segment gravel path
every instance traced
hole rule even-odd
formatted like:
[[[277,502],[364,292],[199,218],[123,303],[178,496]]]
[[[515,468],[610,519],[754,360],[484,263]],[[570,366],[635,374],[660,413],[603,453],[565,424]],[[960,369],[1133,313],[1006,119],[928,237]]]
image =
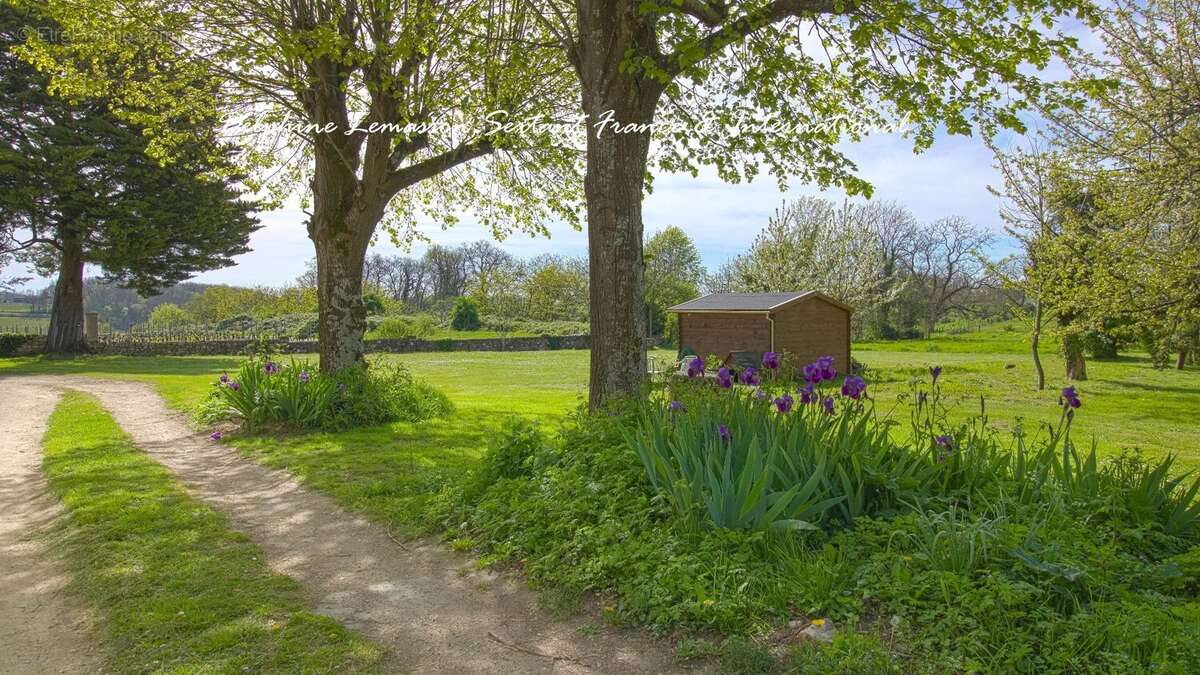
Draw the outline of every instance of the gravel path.
[[[43,532],[63,510],[55,497],[47,492],[47,485],[41,473],[41,441],[48,417],[56,404],[60,393],[47,387],[6,380],[0,409],[0,674],[92,673],[101,670],[101,653],[92,639],[90,619],[81,602],[62,590],[68,578],[59,561],[47,552]]]
[[[233,527],[247,534],[264,550],[272,568],[299,581],[308,590],[314,610],[336,619],[391,649],[391,669],[408,672],[485,673],[649,673],[676,672],[669,645],[636,632],[607,630],[595,636],[579,630],[583,621],[554,621],[538,608],[535,594],[510,576],[475,571],[468,557],[449,551],[432,539],[396,543],[382,527],[346,512],[331,499],[302,487],[288,473],[272,470],[240,457],[234,450],[192,431],[182,416],[168,408],[151,386],[142,383],[73,377],[39,376],[6,379],[6,395],[16,384],[30,396],[54,399],[53,389],[74,388],[96,395],[138,446],[170,469],[199,497],[230,517]],[[44,417],[49,405],[28,415]]]

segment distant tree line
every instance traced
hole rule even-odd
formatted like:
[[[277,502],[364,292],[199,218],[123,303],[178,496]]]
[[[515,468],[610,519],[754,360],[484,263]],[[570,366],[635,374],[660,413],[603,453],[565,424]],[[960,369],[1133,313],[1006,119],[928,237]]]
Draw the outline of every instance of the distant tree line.
[[[903,206],[894,202],[836,202],[811,196],[784,203],[769,220],[748,251],[729,260],[707,279],[707,288],[713,291],[767,292],[810,290],[823,291],[854,307],[853,327],[856,338],[911,338],[931,335],[939,323],[954,314],[985,319],[1010,315],[1010,305],[1021,301],[1018,293],[1003,288],[991,271],[987,255],[995,236],[957,215],[922,224]]]
[[[588,266],[585,258],[545,254],[525,259],[517,258],[489,241],[481,240],[455,247],[433,244],[419,257],[373,253],[365,258],[363,280],[366,295],[377,294],[392,302],[397,311],[409,313],[428,312],[440,315],[447,313],[455,298],[468,297],[477,303],[480,313],[541,321],[586,321],[588,312]],[[301,288],[317,288],[317,268],[314,260],[296,281]]]

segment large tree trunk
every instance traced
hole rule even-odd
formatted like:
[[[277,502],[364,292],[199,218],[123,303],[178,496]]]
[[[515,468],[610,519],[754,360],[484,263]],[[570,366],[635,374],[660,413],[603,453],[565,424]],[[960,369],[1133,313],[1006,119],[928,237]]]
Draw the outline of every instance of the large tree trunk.
[[[318,275],[318,314],[321,372],[330,373],[362,364],[364,352],[364,335],[366,328],[366,310],[362,300],[362,274],[367,238],[357,236],[342,219],[342,223],[331,223],[319,228],[313,239],[315,245]]]
[[[377,218],[368,222],[369,217],[360,210],[356,194],[357,180],[352,169],[338,157],[328,138],[322,138],[323,144],[317,146],[312,184],[313,190],[313,214],[308,223],[308,232],[316,251],[318,286],[318,314],[321,372],[332,373],[363,363],[366,311],[362,301],[363,271],[366,252]],[[373,210],[382,215],[382,207]]]
[[[642,255],[643,227],[641,201],[646,165],[647,140],[636,135],[624,135],[606,139],[589,139],[588,162],[585,183],[588,219],[591,349],[589,402],[596,407],[612,396],[637,392],[645,372],[644,321],[642,300],[644,275]]]
[[[1040,391],[1045,389],[1045,372],[1040,357],[1039,349],[1040,337],[1043,321],[1043,309],[1040,297],[1035,304],[1035,312],[1034,327],[1031,338],[1031,348],[1033,363],[1035,368],[1037,388]]]
[[[1066,363],[1066,370],[1065,375],[1068,380],[1083,381],[1087,380],[1086,365],[1084,354],[1082,337],[1081,333],[1071,333],[1063,337],[1063,351]]]
[[[583,108],[589,119],[585,181],[589,251],[591,352],[589,402],[594,408],[613,397],[637,392],[646,373],[642,202],[650,139],[649,131],[619,131],[594,127],[611,111],[611,119],[619,125],[652,123],[662,88],[660,84],[621,72],[628,50],[650,53],[653,34],[644,28],[636,3],[625,0],[579,0],[577,7],[581,35],[577,67],[582,87]]]
[[[1188,348],[1184,347],[1179,350],[1177,354],[1176,365],[1176,370],[1184,370],[1186,365],[1189,352]]]
[[[53,304],[45,349],[46,353],[78,353],[87,351],[84,328],[84,298],[83,277],[84,261],[81,237],[65,234],[63,238],[59,274],[55,287]]]

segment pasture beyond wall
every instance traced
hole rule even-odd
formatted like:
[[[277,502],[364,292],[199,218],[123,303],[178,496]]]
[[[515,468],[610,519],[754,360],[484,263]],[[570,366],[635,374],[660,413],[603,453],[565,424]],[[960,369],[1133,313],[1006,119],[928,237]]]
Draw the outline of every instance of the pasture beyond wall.
[[[266,348],[275,353],[290,354],[318,353],[319,348],[316,340],[255,339],[247,338],[220,340],[158,340],[149,340],[123,334],[102,335],[90,345],[95,354],[127,356],[187,356],[244,355]],[[589,349],[590,335],[570,335],[566,336],[551,336],[430,340],[410,338],[365,340],[366,352],[371,353],[400,353],[474,351],[536,351]],[[32,355],[42,352],[46,338],[40,336],[29,336],[13,355]]]

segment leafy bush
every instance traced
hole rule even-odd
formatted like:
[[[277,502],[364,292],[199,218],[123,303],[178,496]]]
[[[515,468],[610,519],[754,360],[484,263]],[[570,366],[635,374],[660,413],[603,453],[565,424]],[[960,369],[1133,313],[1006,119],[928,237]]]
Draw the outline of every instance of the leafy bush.
[[[164,330],[187,325],[195,320],[192,316],[178,305],[171,303],[163,303],[154,308],[147,319],[147,326],[152,330]]]
[[[1186,672],[1200,660],[1197,553],[1197,480],[1172,474],[1172,459],[1152,461],[1130,453],[1104,462],[1071,440],[1071,424],[1080,406],[1078,391],[1064,391],[1060,421],[1035,433],[1000,434],[980,417],[952,425],[941,401],[938,370],[913,392],[906,440],[898,433],[903,421],[879,416],[856,380],[837,394],[825,378],[780,407],[778,386],[761,401],[753,388],[713,386],[711,380],[671,380],[642,399],[614,403],[603,412],[578,411],[550,442],[517,426],[500,436],[479,472],[445,491],[434,513],[453,536],[475,543],[487,561],[519,561],[535,586],[602,594],[613,618],[669,631],[685,626],[747,635],[764,633],[792,618],[828,617],[839,625],[834,645],[799,648],[781,666],[801,672],[1081,672]],[[742,653],[761,668],[758,654]]]
[[[18,355],[23,347],[34,339],[36,336],[11,333],[0,333],[0,357],[10,357]]]
[[[479,330],[481,324],[478,310],[478,306],[473,299],[466,297],[456,297],[451,310],[451,327],[457,331],[472,331]]]
[[[589,334],[590,330],[588,322],[562,320],[558,321],[541,321],[484,315],[481,318],[482,328],[487,330],[537,336],[546,335],[557,336]]]
[[[368,314],[376,315],[381,314],[385,311],[385,306],[386,302],[385,298],[381,293],[374,291],[370,291],[363,294],[362,299],[364,307]]]
[[[430,316],[422,314],[410,316],[389,316],[382,319],[374,329],[368,334],[368,338],[379,339],[427,338],[434,334],[437,329],[436,321]]]
[[[222,374],[213,390],[196,411],[196,418],[205,424],[236,416],[248,428],[276,425],[300,429],[322,428],[335,429],[375,425],[398,421],[416,422],[445,414],[453,409],[445,395],[424,382],[416,380],[400,365],[350,368],[331,376],[319,373],[312,364],[294,360],[285,366],[270,360],[250,359],[243,363],[235,375]]]

